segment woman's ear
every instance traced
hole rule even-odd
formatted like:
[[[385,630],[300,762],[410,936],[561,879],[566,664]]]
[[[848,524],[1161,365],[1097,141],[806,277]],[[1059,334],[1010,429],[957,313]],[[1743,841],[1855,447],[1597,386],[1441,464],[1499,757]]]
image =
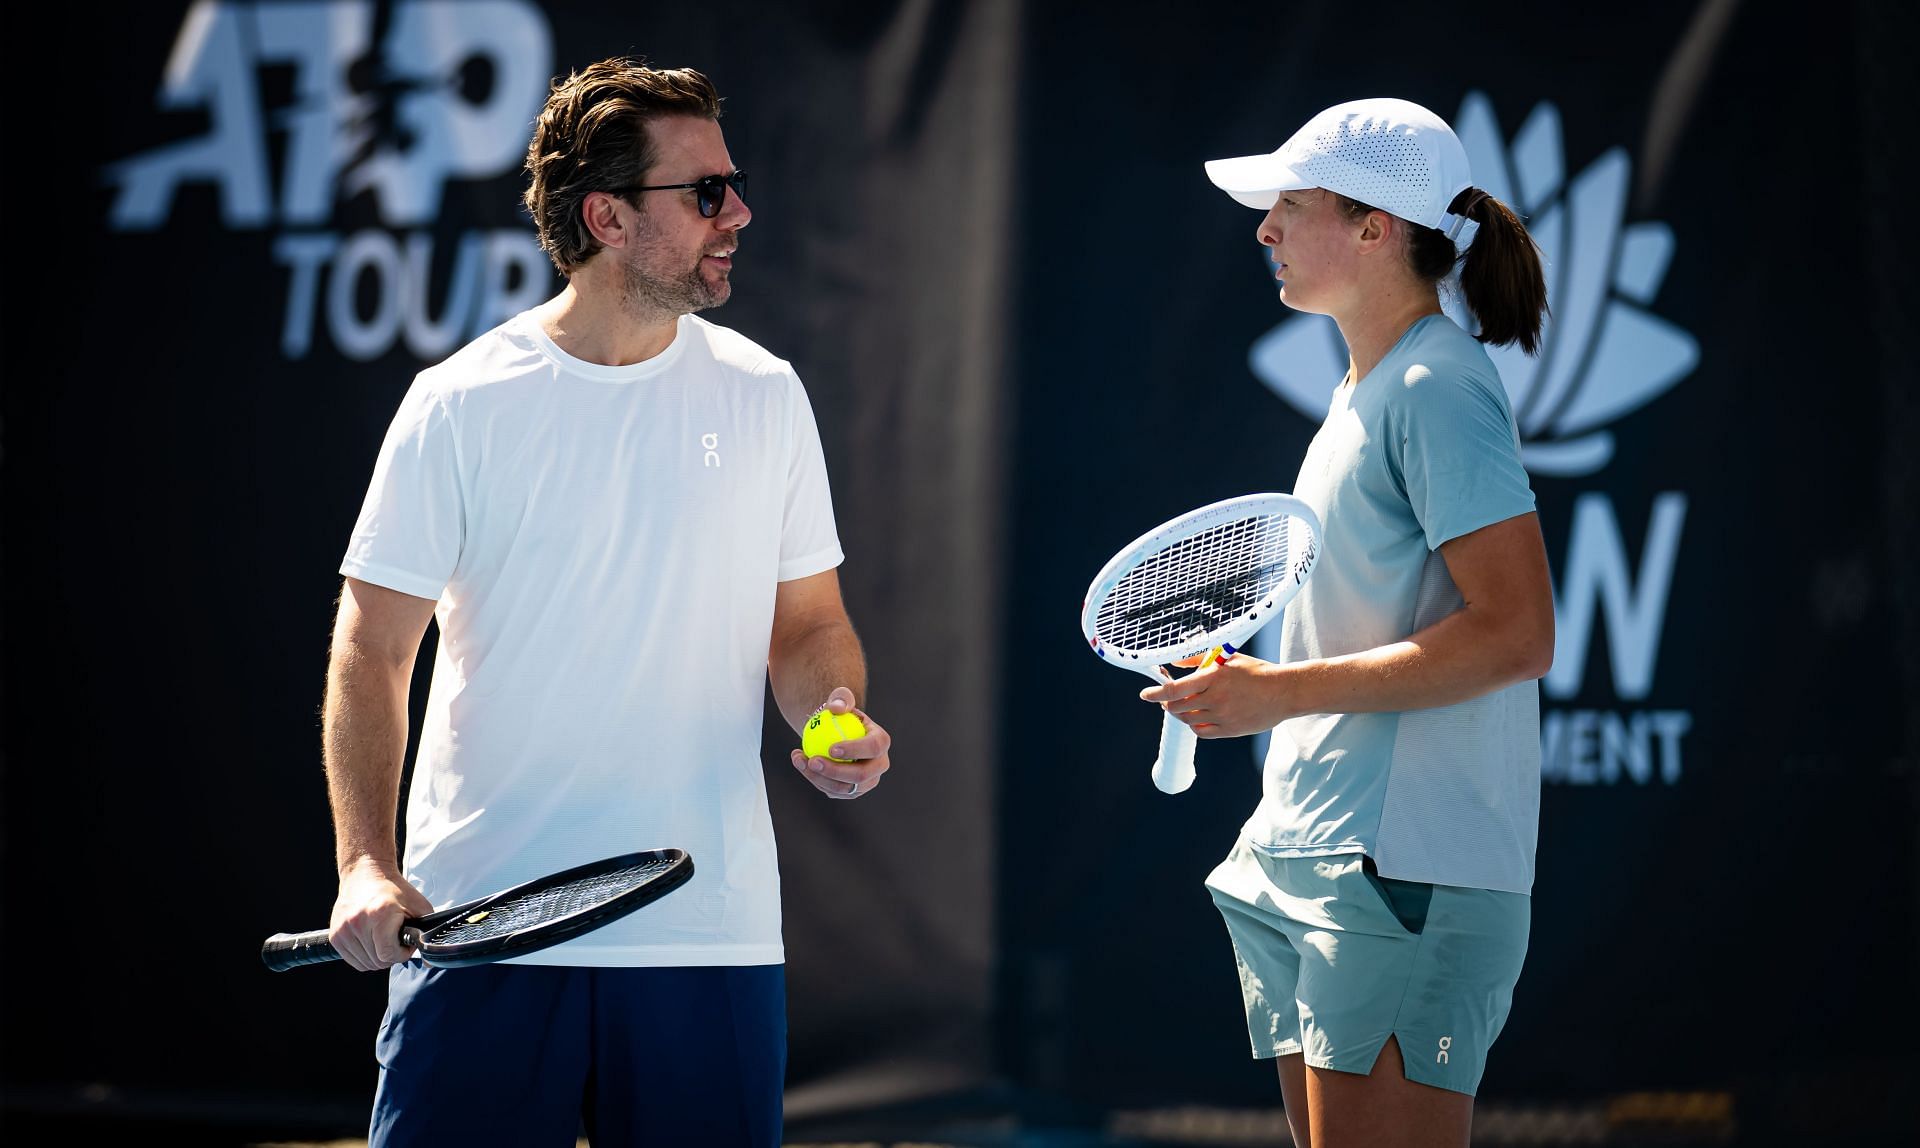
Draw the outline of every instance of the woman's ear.
[[[1376,210],[1366,213],[1358,237],[1358,246],[1361,254],[1369,254],[1385,245],[1394,235],[1394,217],[1383,211]]]

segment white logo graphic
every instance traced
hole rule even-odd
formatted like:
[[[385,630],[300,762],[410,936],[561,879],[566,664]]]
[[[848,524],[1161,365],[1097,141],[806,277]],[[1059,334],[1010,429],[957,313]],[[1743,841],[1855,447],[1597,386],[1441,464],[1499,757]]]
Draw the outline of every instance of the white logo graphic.
[[[284,229],[273,244],[274,259],[291,272],[282,353],[297,360],[309,353],[315,316],[323,317],[338,349],[352,359],[384,355],[401,336],[414,354],[432,359],[544,296],[549,270],[532,234],[523,228],[469,232],[458,238],[443,291],[433,291],[434,246],[429,234],[366,230],[347,235],[323,230],[342,200],[367,194],[388,229],[426,226],[440,216],[447,182],[497,177],[515,171],[524,155],[530,124],[545,98],[551,59],[551,34],[542,11],[524,0],[404,0],[389,7],[364,0],[275,4],[197,0],[182,22],[155,102],[162,111],[200,113],[210,122],[205,135],[160,147],[109,166],[105,175],[118,189],[108,220],[117,231],[153,231],[167,224],[184,185],[212,185],[223,224],[230,230]],[[260,89],[260,68],[291,68],[294,102],[269,118]],[[284,157],[277,181],[270,169],[270,137],[284,134]],[[429,313],[433,298],[443,298],[439,316]]]
[[[718,451],[718,434],[710,432],[703,435],[701,439],[701,444],[705,451],[704,460],[704,465],[709,468],[717,468],[722,465]]]
[[[1436,1062],[1440,1064],[1449,1064],[1449,1052],[1452,1042],[1451,1035],[1440,1037],[1438,1044],[1438,1050],[1436,1058]]]
[[[1506,147],[1488,98],[1476,92],[1466,96],[1454,125],[1469,156],[1476,184],[1522,213],[1542,253],[1552,314],[1537,359],[1512,346],[1488,349],[1508,392],[1522,438],[1522,461],[1533,474],[1567,478],[1595,474],[1611,460],[1616,444],[1604,425],[1653,400],[1688,375],[1699,361],[1698,345],[1690,335],[1647,310],[1665,277],[1676,241],[1664,222],[1624,222],[1631,163],[1623,148],[1610,148],[1570,181],[1565,180],[1559,115],[1553,104],[1541,102]],[[1603,612],[1615,697],[1636,702],[1650,695],[1687,506],[1685,493],[1667,491],[1654,497],[1637,573],[1630,563],[1612,497],[1592,491],[1576,498],[1565,560],[1557,565],[1555,660],[1541,687],[1547,699],[1569,700],[1583,691],[1594,630]],[[1547,710],[1542,717],[1543,777],[1569,784],[1674,783],[1681,777],[1681,738],[1692,729],[1692,715],[1684,710]],[[1268,388],[1316,423],[1325,416],[1332,385],[1346,372],[1347,356],[1336,325],[1322,316],[1292,315],[1255,342],[1248,357],[1252,371]],[[1281,627],[1269,627],[1254,639],[1256,657],[1274,657]],[[1445,290],[1442,304],[1455,321],[1472,328],[1456,290]],[[1266,738],[1259,738],[1255,758],[1264,760]]]

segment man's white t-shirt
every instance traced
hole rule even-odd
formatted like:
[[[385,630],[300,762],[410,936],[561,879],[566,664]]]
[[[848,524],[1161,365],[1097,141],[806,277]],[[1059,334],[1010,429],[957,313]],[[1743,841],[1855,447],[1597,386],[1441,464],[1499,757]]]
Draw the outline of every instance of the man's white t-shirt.
[[[816,423],[793,368],[738,333],[686,315],[667,350],[643,363],[611,368],[563,353],[524,312],[417,376],[388,432],[340,573],[436,602],[440,638],[406,813],[405,874],[438,907],[605,856],[666,846],[688,850],[696,866],[693,881],[667,898],[583,937],[520,959],[533,964],[627,966],[772,964],[783,960],[778,872],[759,749],[776,583],[824,572],[842,562]]]

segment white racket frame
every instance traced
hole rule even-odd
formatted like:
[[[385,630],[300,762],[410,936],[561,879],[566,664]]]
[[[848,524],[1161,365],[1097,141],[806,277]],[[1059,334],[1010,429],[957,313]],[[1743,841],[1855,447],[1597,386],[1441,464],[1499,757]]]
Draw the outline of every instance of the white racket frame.
[[[1162,667],[1224,645],[1243,646],[1254,634],[1280,614],[1312,574],[1322,549],[1323,534],[1319,516],[1306,501],[1285,493],[1262,493],[1235,497],[1198,508],[1154,528],[1118,552],[1093,579],[1083,603],[1082,631],[1094,652],[1108,663],[1135,671],[1160,683],[1175,680]],[[1093,626],[1100,610],[1119,582],[1151,556],[1172,545],[1233,520],[1270,514],[1285,514],[1312,528],[1303,549],[1295,543],[1295,527],[1288,526],[1289,576],[1253,606],[1214,630],[1184,634],[1177,644],[1151,649],[1118,649],[1099,640]],[[1162,791],[1173,795],[1189,788],[1196,777],[1193,764],[1197,738],[1192,728],[1169,711],[1164,715],[1159,750],[1151,773],[1154,784]]]

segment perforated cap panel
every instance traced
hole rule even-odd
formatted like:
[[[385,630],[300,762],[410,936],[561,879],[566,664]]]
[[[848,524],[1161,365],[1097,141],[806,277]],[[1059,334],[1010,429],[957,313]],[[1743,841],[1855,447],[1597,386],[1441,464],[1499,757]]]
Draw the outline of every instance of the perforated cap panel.
[[[1400,217],[1418,221],[1427,209],[1435,166],[1432,156],[1404,129],[1377,129],[1357,118],[1347,118],[1318,132],[1296,156],[1285,156],[1300,175],[1323,187]]]
[[[1320,186],[1427,227],[1439,228],[1455,195],[1473,185],[1464,147],[1444,120],[1421,106],[1403,100],[1383,98],[1352,101],[1329,108],[1314,117],[1272,155],[1211,162],[1208,176],[1243,203],[1260,207],[1261,192]]]

